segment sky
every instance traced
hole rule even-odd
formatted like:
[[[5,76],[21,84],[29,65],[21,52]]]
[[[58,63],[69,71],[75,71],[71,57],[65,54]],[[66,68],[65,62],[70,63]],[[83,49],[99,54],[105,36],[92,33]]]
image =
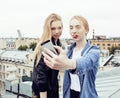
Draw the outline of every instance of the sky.
[[[95,35],[104,35],[108,37],[120,37],[120,9],[119,0],[0,0],[0,38],[6,38],[4,37],[14,38],[18,37],[18,34],[17,30],[20,30],[22,37],[29,37],[36,38],[40,38],[42,33],[43,29],[44,22],[48,15],[52,13],[56,13],[60,15],[62,18],[64,29],[63,27],[63,32],[61,38],[68,38],[70,37],[69,30],[69,21],[72,16],[77,15],[81,15],[85,17],[88,21],[90,29],[89,33],[88,34],[88,38],[92,38],[93,30],[94,28]]]

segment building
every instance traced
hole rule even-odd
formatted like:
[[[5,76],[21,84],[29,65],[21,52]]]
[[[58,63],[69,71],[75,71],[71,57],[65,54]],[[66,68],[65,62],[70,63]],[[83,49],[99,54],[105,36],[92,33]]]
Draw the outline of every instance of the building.
[[[27,45],[29,47],[30,44],[33,43],[38,43],[39,39],[40,38],[30,38],[26,37],[28,38],[22,36],[22,34],[20,30],[18,28],[17,33],[18,33],[18,37],[16,38],[0,38],[0,49],[18,49],[18,47],[22,45],[23,47],[23,45]]]
[[[31,59],[32,55],[33,52],[31,51],[26,51],[10,50],[0,50],[0,84],[1,90],[0,88],[1,92],[0,93],[4,93],[2,92],[5,91],[5,85],[6,79],[12,79],[10,78],[11,76],[10,76],[12,73],[12,76],[14,75],[13,72],[15,73],[15,78],[16,76],[19,80],[20,83],[22,80],[22,76],[26,76],[30,77],[32,76],[33,66],[33,60]]]
[[[20,45],[21,47],[21,45],[24,46],[22,45],[27,45],[29,47],[30,44],[33,43],[38,43],[39,39],[37,38],[0,38],[0,49],[18,49]]]
[[[109,48],[116,47],[120,47],[120,37],[107,38],[106,36],[102,35],[98,36],[100,35],[95,36],[94,33],[94,28],[93,30],[93,37],[94,38],[90,39],[90,42],[94,45],[95,45],[99,46],[101,50],[109,50]]]

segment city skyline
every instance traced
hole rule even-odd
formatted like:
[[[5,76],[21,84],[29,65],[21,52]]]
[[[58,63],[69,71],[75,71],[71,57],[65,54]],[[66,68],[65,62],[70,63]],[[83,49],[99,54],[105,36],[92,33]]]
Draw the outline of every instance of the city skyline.
[[[3,0],[5,1],[0,1],[0,13],[1,11],[0,20],[0,38],[11,37],[18,37],[17,29],[18,30],[19,29],[22,34],[23,37],[33,37],[40,38],[40,37],[42,33],[44,22],[47,16],[52,13],[56,13],[60,15],[62,17],[63,21],[64,28],[63,29],[63,33],[61,37],[63,38],[70,37],[69,32],[69,22],[70,18],[74,15],[81,15],[85,17],[88,21],[90,26],[90,30],[88,34],[88,37],[91,38],[92,36],[93,28],[95,31],[95,35],[104,35],[108,37],[116,37],[120,36],[120,27],[119,29],[120,21],[120,10],[118,0],[93,0],[83,0],[85,1],[77,0],[66,0],[61,1],[51,0],[53,1],[46,0],[42,1],[42,2],[38,0],[9,0]]]

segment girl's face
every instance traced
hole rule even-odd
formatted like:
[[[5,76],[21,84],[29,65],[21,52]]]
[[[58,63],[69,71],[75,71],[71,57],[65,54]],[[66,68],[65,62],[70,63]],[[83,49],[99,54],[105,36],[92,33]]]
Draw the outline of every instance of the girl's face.
[[[83,21],[78,21],[78,20],[73,18],[70,22],[70,34],[72,37],[74,41],[80,41],[86,39],[87,32],[86,31],[82,22]]]
[[[52,37],[56,40],[59,38],[62,33],[62,28],[63,30],[62,23],[61,21],[53,21],[51,25],[51,27]]]

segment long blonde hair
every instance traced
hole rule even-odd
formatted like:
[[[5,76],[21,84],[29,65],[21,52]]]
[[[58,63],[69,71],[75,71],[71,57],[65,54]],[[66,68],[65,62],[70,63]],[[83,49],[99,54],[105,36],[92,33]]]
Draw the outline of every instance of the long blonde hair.
[[[57,21],[57,20],[62,21],[61,17],[58,15],[54,13],[50,14],[46,19],[44,25],[42,36],[41,36],[40,40],[37,45],[34,52],[35,53],[34,57],[36,57],[36,65],[37,65],[40,59],[42,54],[40,53],[42,52],[41,47],[41,43],[47,40],[52,38],[52,34],[51,27],[52,22]]]

